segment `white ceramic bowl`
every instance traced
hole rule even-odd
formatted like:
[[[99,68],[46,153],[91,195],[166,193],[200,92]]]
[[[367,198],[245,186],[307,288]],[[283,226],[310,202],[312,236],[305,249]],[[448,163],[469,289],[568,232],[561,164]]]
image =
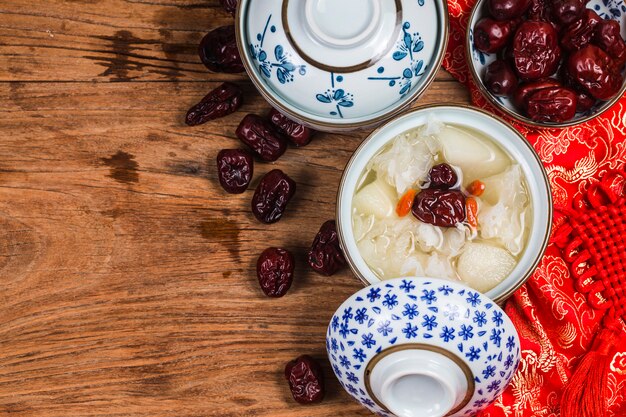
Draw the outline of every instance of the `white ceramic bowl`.
[[[600,101],[591,109],[583,113],[579,112],[573,119],[562,123],[542,122],[536,122],[525,116],[512,102],[508,97],[496,97],[487,89],[482,80],[483,75],[487,66],[497,59],[497,53],[483,53],[475,48],[473,40],[473,29],[477,22],[488,14],[486,0],[479,0],[475,5],[468,24],[466,40],[466,53],[469,69],[476,84],[483,95],[490,103],[505,114],[526,125],[543,128],[560,128],[579,124],[590,120],[598,116],[607,110],[621,98],[626,90],[626,80],[621,90],[613,99],[606,101]],[[586,6],[593,10],[605,19],[614,19],[620,23],[622,31],[622,37],[626,39],[626,0],[591,0]],[[626,77],[626,68],[622,73]]]
[[[441,122],[470,127],[484,133],[502,147],[520,166],[526,179],[532,207],[532,221],[526,247],[512,273],[485,295],[497,302],[504,301],[528,279],[538,264],[547,246],[550,234],[552,221],[552,202],[548,179],[540,159],[534,150],[522,136],[507,123],[483,111],[469,107],[453,106],[430,106],[415,110],[395,119],[374,131],[359,147],[348,162],[339,186],[336,217],[339,239],[349,265],[355,275],[366,284],[374,284],[380,281],[376,274],[369,268],[359,251],[352,227],[352,200],[359,180],[368,162],[390,141],[398,135],[411,129],[424,125],[430,116],[435,115]]]
[[[378,283],[357,292],[340,306],[331,320],[327,334],[327,352],[334,372],[343,387],[358,401],[370,410],[384,416],[411,417],[474,416],[496,399],[509,383],[519,363],[520,357],[519,337],[511,321],[495,302],[459,283],[429,278],[402,278]]]
[[[421,95],[433,80],[443,58],[448,36],[448,19],[447,2],[442,0],[240,0],[236,20],[237,40],[242,60],[251,79],[262,95],[276,108],[293,119],[319,130],[342,131],[373,126],[398,113]]]

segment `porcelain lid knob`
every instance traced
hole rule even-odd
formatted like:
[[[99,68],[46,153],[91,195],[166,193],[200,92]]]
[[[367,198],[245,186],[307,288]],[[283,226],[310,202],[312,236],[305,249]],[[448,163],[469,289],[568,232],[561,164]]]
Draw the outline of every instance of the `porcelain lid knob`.
[[[287,30],[295,47],[299,50],[302,56],[315,66],[332,67],[338,72],[349,71],[355,66],[365,66],[381,54],[388,50],[397,35],[398,25],[397,16],[399,12],[395,0],[289,0],[284,3],[283,18],[286,18]]]

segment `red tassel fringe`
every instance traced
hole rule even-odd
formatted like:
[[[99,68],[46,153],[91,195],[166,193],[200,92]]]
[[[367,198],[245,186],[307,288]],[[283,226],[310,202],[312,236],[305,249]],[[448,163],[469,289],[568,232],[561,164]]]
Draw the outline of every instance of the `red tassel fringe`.
[[[608,370],[611,358],[609,354],[614,345],[617,334],[613,328],[603,328],[596,337],[592,348],[580,361],[577,368],[571,377],[561,399],[561,417],[607,417],[608,379]]]
[[[597,335],[591,348],[581,359],[562,395],[560,417],[606,417],[608,413],[608,371],[610,364],[612,351],[616,343],[619,332],[624,331],[622,317],[615,318],[615,310],[611,310],[603,320],[603,327]],[[571,267],[572,275],[576,280],[578,290],[587,295],[588,302],[592,307],[602,310],[611,309],[613,303],[596,295],[605,289],[603,282],[594,280],[597,273],[596,267],[592,265],[586,269],[580,271],[579,264],[587,264],[589,252],[581,249],[582,241],[578,238],[572,240],[574,228],[566,223],[559,228],[553,237],[553,242],[564,251],[564,255]],[[618,200],[626,195],[626,174],[622,171],[609,171],[599,183],[593,184],[575,205],[579,208],[590,207],[596,208],[612,204],[623,204]],[[572,209],[566,208],[560,210],[567,216],[575,215]]]

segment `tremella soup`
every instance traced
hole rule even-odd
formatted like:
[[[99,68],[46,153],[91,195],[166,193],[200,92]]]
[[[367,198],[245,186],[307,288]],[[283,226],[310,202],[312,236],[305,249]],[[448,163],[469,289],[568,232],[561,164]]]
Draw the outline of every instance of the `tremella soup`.
[[[488,137],[471,129],[430,119],[427,124],[398,135],[370,160],[360,178],[352,203],[352,225],[358,248],[364,260],[381,280],[405,276],[428,276],[460,280],[482,292],[487,292],[507,277],[514,268],[525,248],[530,226],[532,205],[522,169],[507,153]]]

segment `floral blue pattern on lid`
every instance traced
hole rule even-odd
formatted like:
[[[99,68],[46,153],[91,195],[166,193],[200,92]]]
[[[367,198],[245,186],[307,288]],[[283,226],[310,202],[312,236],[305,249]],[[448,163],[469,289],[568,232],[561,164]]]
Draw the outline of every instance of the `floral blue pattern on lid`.
[[[268,0],[262,1],[241,0],[238,27],[238,40],[247,69],[256,85],[271,103],[296,119],[333,130],[330,126],[355,125],[366,125],[373,120],[381,121],[419,96],[431,81],[442,60],[447,38],[447,4],[442,0]]]
[[[381,76],[368,77],[368,80],[380,80],[389,81],[389,86],[394,87],[397,83],[400,87],[399,94],[404,95],[409,92],[414,81],[419,79],[427,68],[426,67],[423,59],[419,59],[418,55],[424,48],[424,43],[418,32],[410,33],[408,31],[411,26],[409,22],[405,22],[402,28],[404,35],[402,39],[398,43],[395,51],[392,56],[395,61],[403,61],[408,58],[408,66],[402,70],[401,75],[391,77],[382,75],[385,72],[385,67],[381,66],[377,69],[377,73]]]
[[[315,96],[319,102],[334,105],[336,110],[331,110],[329,114],[332,116],[337,116],[344,118],[341,108],[348,108],[354,106],[354,97],[351,93],[347,93],[343,88],[335,88],[335,83],[339,83],[343,81],[343,76],[337,76],[333,73],[331,73],[331,88],[326,90],[324,93],[319,93]]]
[[[258,43],[254,44],[250,44],[250,52],[252,57],[258,64],[258,68],[261,74],[268,79],[272,77],[272,70],[276,67],[276,78],[282,84],[290,82],[294,80],[294,74],[296,69],[301,76],[306,75],[306,65],[294,65],[291,61],[291,53],[285,53],[283,46],[278,43],[273,50],[275,61],[269,59],[268,54],[263,48],[265,38],[267,34],[268,26],[270,27],[270,33],[275,33],[277,28],[273,25],[269,26],[273,17],[270,15],[268,18],[262,33],[258,33],[256,38]]]

